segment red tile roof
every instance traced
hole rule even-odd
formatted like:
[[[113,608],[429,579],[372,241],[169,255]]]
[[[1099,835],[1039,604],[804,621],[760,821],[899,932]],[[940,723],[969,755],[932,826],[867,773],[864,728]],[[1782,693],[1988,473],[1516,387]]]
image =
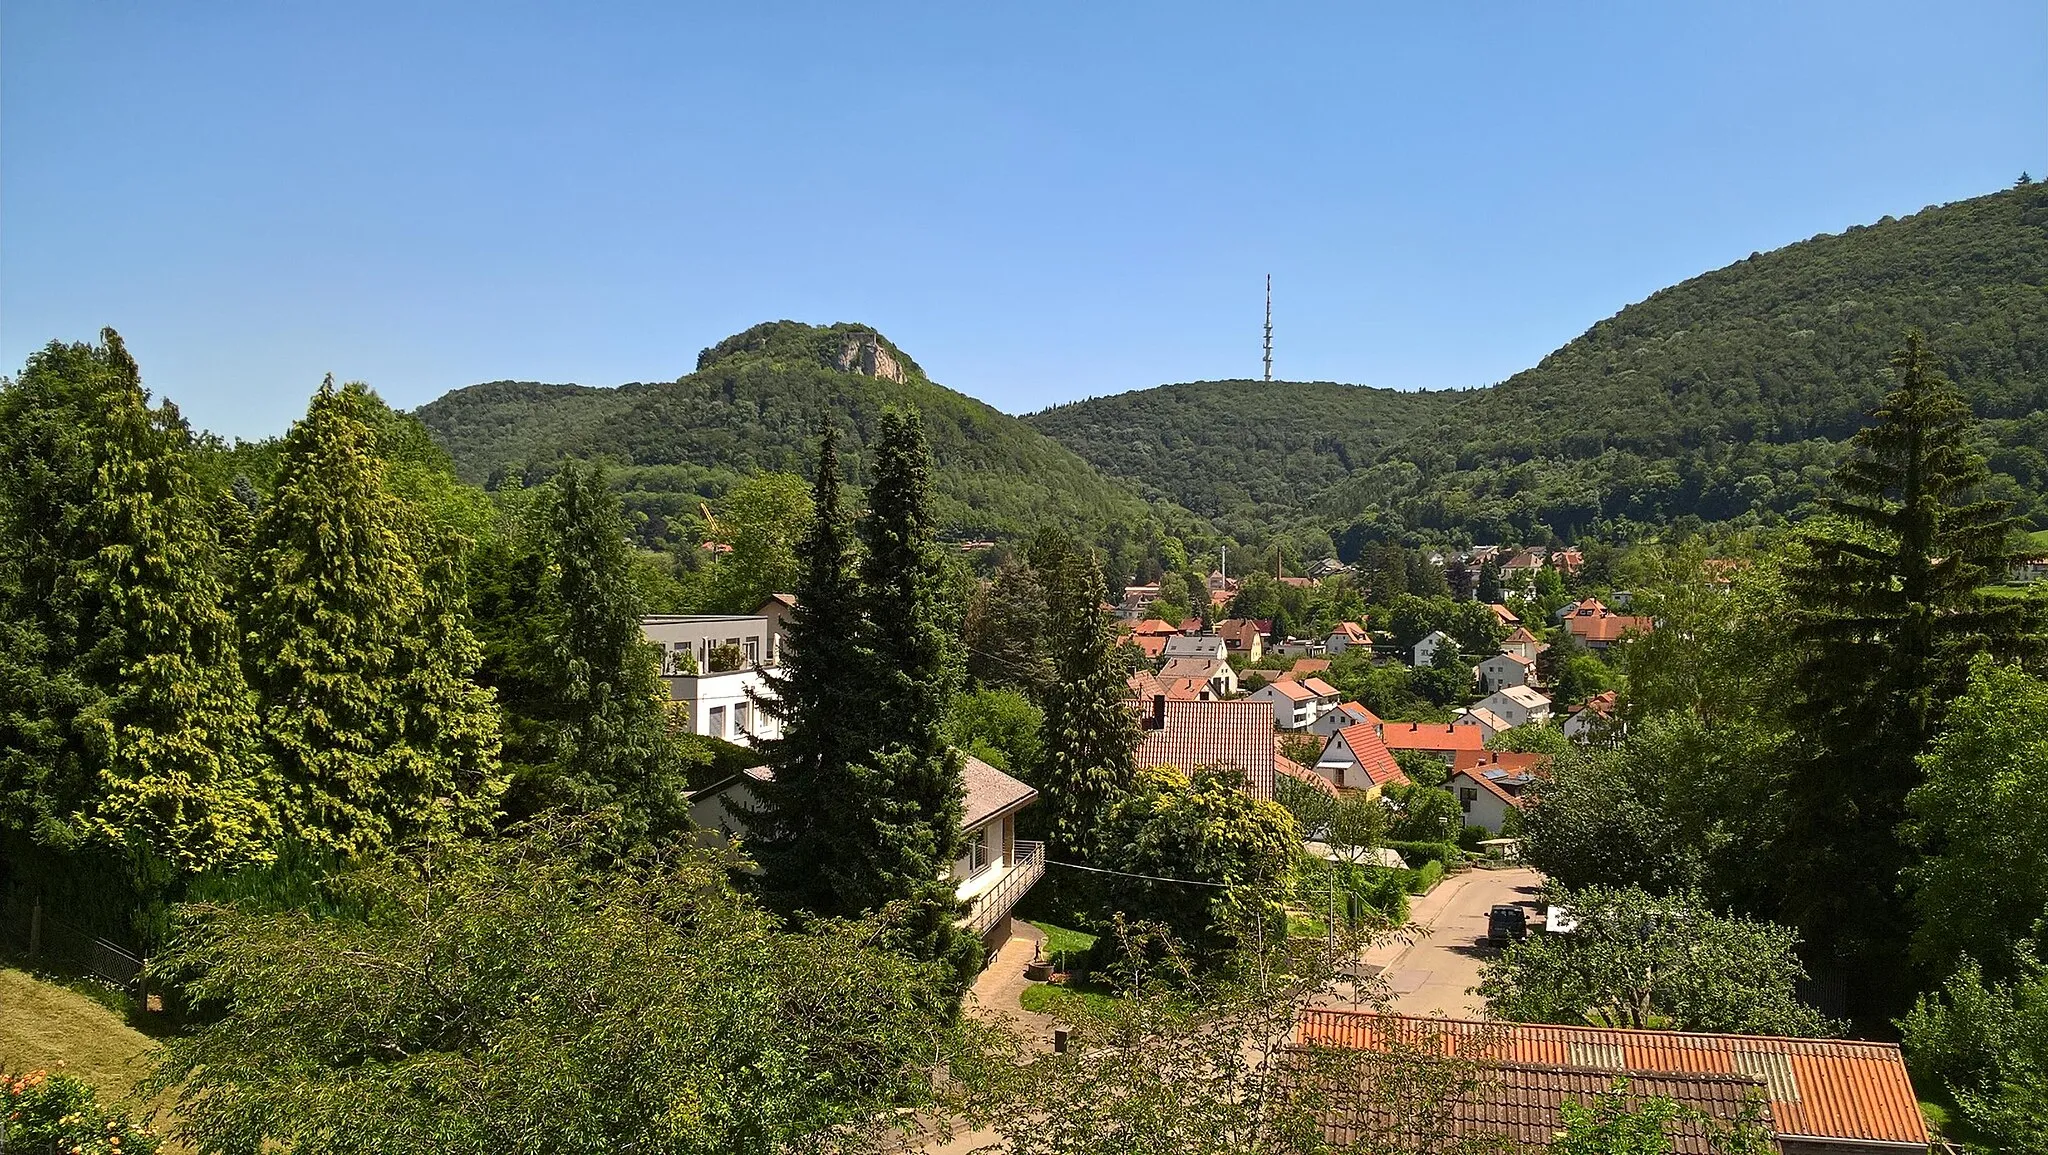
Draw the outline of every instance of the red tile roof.
[[[1232,650],[1249,650],[1256,639],[1262,641],[1263,633],[1256,622],[1243,619],[1228,619],[1217,624],[1217,632]]]
[[[1288,679],[1281,679],[1268,684],[1267,688],[1286,697],[1292,701],[1313,701],[1317,695],[1311,690],[1301,684]]]
[[[1550,756],[1540,753],[1506,752],[1481,750],[1460,750],[1453,753],[1452,770],[1500,769],[1513,773],[1542,770],[1548,767]]]
[[[1408,779],[1397,763],[1392,752],[1379,736],[1377,727],[1367,722],[1341,728],[1325,747],[1326,759],[1331,745],[1340,740],[1356,760],[1356,765],[1367,782],[1346,785],[1363,789],[1370,785],[1385,785],[1389,783],[1406,783]]]
[[[1512,626],[1520,624],[1521,620],[1513,611],[1503,604],[1499,603],[1488,603],[1488,607],[1502,623]]]
[[[1179,632],[1178,628],[1172,624],[1158,618],[1152,618],[1135,623],[1129,627],[1132,633],[1139,636],[1169,636]]]
[[[1296,661],[1289,671],[1290,676],[1298,679],[1326,671],[1330,668],[1330,663],[1327,659],[1307,658],[1301,658]]]
[[[1538,639],[1523,626],[1516,625],[1504,641],[1502,645],[1519,645],[1536,643]]]
[[[1258,798],[1272,798],[1276,754],[1272,709],[1262,702],[1239,699],[1227,701],[1167,701],[1162,728],[1143,730],[1134,761],[1141,766],[1172,765],[1189,772],[1204,766],[1231,766],[1245,772],[1249,791]],[[1140,714],[1148,717],[1149,703]]]
[[[1898,1045],[1855,1040],[1812,1039],[1419,1018],[1328,1009],[1304,1010],[1296,1031],[1300,1042],[1378,1049],[1394,1039],[1403,1045],[1437,1045],[1453,1053],[1511,1063],[1596,1068],[1613,1072],[1634,1071],[1755,1076],[1764,1080],[1774,1126],[1780,1136],[1921,1146],[1929,1139]]]
[[[1615,614],[1603,608],[1597,612],[1574,610],[1565,618],[1564,625],[1577,639],[1587,643],[1610,644],[1631,633],[1648,633],[1654,628],[1654,618]]]
[[[1370,1089],[1363,1094],[1347,1093],[1350,1087],[1372,1088],[1382,1079],[1371,1061],[1354,1064],[1334,1061],[1331,1051],[1289,1046],[1278,1059],[1283,1081],[1302,1087],[1325,1139],[1340,1150],[1379,1149],[1390,1140],[1403,1151],[1438,1142],[1478,1141],[1484,1149],[1510,1155],[1544,1155],[1565,1126],[1562,1105],[1567,1102],[1587,1104],[1612,1091],[1618,1076],[1628,1079],[1624,1100],[1633,1106],[1650,1097],[1668,1099],[1692,1110],[1672,1122],[1668,1137],[1673,1155],[1709,1155],[1716,1150],[1708,1120],[1727,1126],[1750,1117],[1752,1104],[1765,1102],[1763,1081],[1742,1075],[1647,1072],[1529,1064],[1487,1064],[1458,1081],[1448,1100],[1433,1104],[1405,1102]],[[1414,1060],[1404,1057],[1392,1061],[1404,1072]],[[1760,1122],[1769,1125],[1768,1111]]]
[[[1395,750],[1416,750],[1441,753],[1454,753],[1460,750],[1475,751],[1484,748],[1485,736],[1482,727],[1475,725],[1451,725],[1435,723],[1387,722],[1382,724],[1380,736],[1388,747]]]
[[[1228,668],[1226,662],[1222,659],[1191,657],[1174,657],[1167,660],[1159,672],[1162,679],[1187,678],[1206,679],[1217,675],[1221,669]]]
[[[1275,735],[1276,749],[1274,765],[1276,773],[1311,785],[1333,798],[1339,795],[1337,788],[1321,775],[1277,753],[1279,736]]]
[[[1355,701],[1341,703],[1338,708],[1356,721],[1377,725],[1381,724],[1382,720],[1374,712]]]
[[[1340,696],[1340,691],[1329,683],[1320,678],[1311,677],[1302,681],[1302,685],[1318,697],[1331,698]]]
[[[1141,651],[1148,660],[1156,661],[1163,655],[1167,640],[1165,636],[1141,634],[1129,639]]]

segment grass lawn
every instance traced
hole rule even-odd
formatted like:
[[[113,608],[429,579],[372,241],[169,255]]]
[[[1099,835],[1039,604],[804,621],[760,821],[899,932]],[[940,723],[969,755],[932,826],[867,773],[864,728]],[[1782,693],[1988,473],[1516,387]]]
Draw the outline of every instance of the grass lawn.
[[[0,966],[0,1067],[17,1072],[42,1068],[55,1070],[61,1060],[64,1071],[97,1087],[103,1095],[117,1098],[126,1094],[144,1072],[139,1059],[152,1045],[149,1038],[128,1025],[119,1014],[85,994],[39,979],[19,969]]]
[[[1096,935],[1046,922],[1035,922],[1030,923],[1046,936],[1040,955],[1047,960],[1057,960],[1062,953],[1078,955],[1090,949],[1098,939]]]
[[[1069,1019],[1093,1013],[1100,1013],[1115,1005],[1115,997],[1105,992],[1087,987],[1070,987],[1052,984],[1035,984],[1025,988],[1019,995],[1019,1003],[1025,1010]]]
[[[2043,551],[2048,553],[2048,530],[2040,530],[2032,532],[2029,536],[2033,548]]]

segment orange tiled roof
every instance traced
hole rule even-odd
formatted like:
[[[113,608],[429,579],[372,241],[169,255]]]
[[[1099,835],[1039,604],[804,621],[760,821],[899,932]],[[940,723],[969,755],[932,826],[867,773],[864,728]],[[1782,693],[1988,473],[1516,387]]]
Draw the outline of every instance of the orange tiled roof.
[[[1512,1063],[1676,1073],[1750,1075],[1763,1079],[1775,1128],[1781,1136],[1906,1145],[1926,1145],[1928,1134],[1897,1044],[1853,1040],[1812,1039],[1419,1018],[1329,1009],[1304,1010],[1296,1031],[1302,1043],[1372,1048],[1391,1038],[1409,1045],[1435,1044],[1474,1057]]]
[[[1271,689],[1293,701],[1311,701],[1317,696],[1313,691],[1302,685],[1289,679],[1281,679],[1268,684],[1267,689]]]
[[[1654,618],[1614,614],[1603,609],[1597,613],[1574,610],[1564,621],[1565,626],[1580,640],[1586,642],[1611,643],[1630,633],[1648,633],[1654,626]]]
[[[1179,633],[1178,629],[1172,624],[1158,618],[1151,618],[1136,623],[1129,627],[1132,633],[1138,636],[1158,636],[1162,637]]]
[[[1276,748],[1274,767],[1276,773],[1311,785],[1333,798],[1337,797],[1339,793],[1336,787],[1321,775],[1278,753],[1278,736],[1276,735]]]
[[[1387,745],[1382,741],[1374,725],[1366,723],[1341,728],[1337,733],[1357,760],[1358,767],[1372,785],[1384,785],[1390,782],[1405,783],[1407,779]]]
[[[1298,679],[1326,671],[1331,667],[1328,659],[1302,658],[1296,661],[1289,671],[1290,676]]]
[[[1248,790],[1256,797],[1271,799],[1276,751],[1271,708],[1264,702],[1240,700],[1224,701],[1167,701],[1162,728],[1143,730],[1134,763],[1141,766],[1172,765],[1189,772],[1203,766],[1232,766],[1246,773]],[[1148,716],[1149,704],[1141,708],[1140,717]]]
[[[1522,619],[1502,603],[1488,603],[1488,607],[1502,623],[1512,626],[1519,625]]]
[[[1303,680],[1301,684],[1318,697],[1336,697],[1340,695],[1340,691],[1322,678],[1311,677]]]
[[[1229,668],[1223,659],[1218,659],[1182,656],[1170,658],[1166,661],[1159,672],[1162,679],[1191,678],[1207,679],[1216,676],[1222,669]]]
[[[1357,721],[1375,725],[1381,724],[1382,720],[1374,712],[1355,701],[1340,703],[1339,709]]]
[[[1458,726],[1439,723],[1387,722],[1381,726],[1381,738],[1391,750],[1417,750],[1440,753],[1454,753],[1459,750],[1476,751],[1484,748],[1485,737],[1482,727],[1475,725]]]

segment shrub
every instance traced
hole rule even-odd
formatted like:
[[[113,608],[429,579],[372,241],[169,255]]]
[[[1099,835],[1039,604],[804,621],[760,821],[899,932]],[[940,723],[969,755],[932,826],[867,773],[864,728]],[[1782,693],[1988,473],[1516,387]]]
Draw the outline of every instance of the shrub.
[[[1422,895],[1428,893],[1442,878],[1445,872],[1444,864],[1437,860],[1430,860],[1421,868],[1411,871],[1407,886],[1408,892],[1413,895]]]
[[[1458,846],[1450,842],[1389,840],[1384,845],[1402,855],[1403,859],[1412,864],[1424,861],[1433,861],[1448,867],[1462,863],[1465,856]]]
[[[159,1150],[159,1139],[145,1128],[138,1126],[123,1112],[100,1105],[93,1087],[71,1076],[39,1070],[18,1076],[0,1075],[0,1092],[5,1098],[5,1117],[0,1119],[0,1150],[59,1151],[80,1155],[152,1155]]]

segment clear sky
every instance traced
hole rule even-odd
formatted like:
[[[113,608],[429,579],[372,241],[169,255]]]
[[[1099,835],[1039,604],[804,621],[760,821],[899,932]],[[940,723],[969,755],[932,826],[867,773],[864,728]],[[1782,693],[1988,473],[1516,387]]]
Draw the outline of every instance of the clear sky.
[[[2012,2],[1282,4],[376,4],[0,0],[0,365],[12,372],[44,341],[121,329],[151,384],[202,426],[244,437],[281,432],[328,370],[410,408],[462,384],[504,378],[612,384],[682,375],[702,347],[762,319],[867,322],[901,344],[936,379],[1013,412],[1172,381],[1258,375],[1262,276],[1275,277],[1276,376],[1406,387],[1473,387],[1505,377],[1647,292],[1760,250],[2048,174],[2048,3]]]

